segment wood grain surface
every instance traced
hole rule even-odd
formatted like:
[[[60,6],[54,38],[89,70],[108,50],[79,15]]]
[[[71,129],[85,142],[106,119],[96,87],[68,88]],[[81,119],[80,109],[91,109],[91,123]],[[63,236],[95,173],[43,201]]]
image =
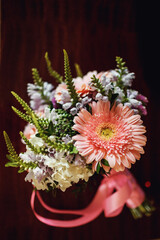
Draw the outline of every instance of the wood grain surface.
[[[159,48],[159,17],[158,6],[153,0],[152,2],[129,0],[53,0],[1,0],[1,61],[0,98],[0,240],[7,240],[47,240],[52,239],[59,240],[88,239],[115,240],[160,239],[160,155],[159,138],[160,130],[159,125],[160,121],[159,100],[159,64],[158,60]],[[26,88],[27,83],[32,81],[31,68],[36,67],[44,80],[51,82],[55,85],[54,80],[48,76],[44,59],[44,55],[47,50],[55,70],[63,75],[63,48],[67,50],[72,67],[73,76],[75,76],[74,63],[79,63],[84,73],[95,69],[99,71],[115,68],[115,56],[120,56],[124,58],[130,71],[136,72],[136,78],[133,85],[135,89],[147,96],[150,102],[148,106],[148,116],[143,119],[147,129],[148,140],[144,156],[132,167],[132,171],[150,199],[154,199],[157,210],[150,218],[145,217],[136,221],[132,217],[128,209],[124,208],[123,212],[118,217],[106,219],[102,213],[95,221],[86,225],[71,229],[62,229],[47,226],[38,221],[33,214],[29,204],[32,187],[30,183],[25,183],[24,179],[26,174],[18,174],[16,169],[4,167],[6,160],[6,148],[1,131],[6,130],[18,152],[23,151],[24,147],[20,140],[19,131],[24,129],[25,123],[16,116],[11,109],[12,104],[19,109],[19,105],[10,93],[11,90],[15,91],[27,101],[29,100],[27,95]],[[92,185],[94,191],[79,195],[77,199],[67,193],[59,193],[53,205],[60,207],[81,207],[91,199],[96,186]],[[145,188],[145,181],[151,181],[151,188]],[[41,209],[39,211],[47,216],[52,217]]]

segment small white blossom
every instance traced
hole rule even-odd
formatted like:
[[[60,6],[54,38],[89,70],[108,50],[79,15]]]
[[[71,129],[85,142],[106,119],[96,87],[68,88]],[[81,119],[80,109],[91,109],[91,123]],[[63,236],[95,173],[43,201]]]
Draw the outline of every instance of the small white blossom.
[[[122,79],[124,86],[132,86],[132,82],[135,77],[135,74],[133,73],[129,73],[125,75],[122,77]]]
[[[73,116],[77,114],[77,110],[74,106],[70,111],[70,112]]]
[[[101,100],[103,96],[102,95],[101,93],[97,93],[95,97],[95,100]]]
[[[69,109],[72,105],[72,103],[70,102],[68,102],[62,105],[62,106],[64,110],[65,110]]]
[[[32,135],[29,141],[36,147],[40,147],[44,146],[44,141],[40,138],[33,135]]]

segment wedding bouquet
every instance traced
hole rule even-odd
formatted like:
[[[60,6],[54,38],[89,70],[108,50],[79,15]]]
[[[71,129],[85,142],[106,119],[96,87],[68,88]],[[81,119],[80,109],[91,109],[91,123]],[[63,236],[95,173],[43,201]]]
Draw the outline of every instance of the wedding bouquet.
[[[78,64],[75,64],[77,77],[73,78],[71,72],[68,55],[64,49],[64,78],[53,69],[47,53],[45,54],[45,58],[49,74],[58,82],[58,86],[54,88],[52,84],[42,80],[37,69],[33,68],[32,73],[34,83],[28,83],[27,90],[30,100],[30,106],[16,93],[12,92],[13,96],[18,100],[25,112],[23,112],[12,106],[12,108],[16,114],[28,123],[25,128],[20,134],[22,141],[26,146],[26,151],[22,153],[17,154],[6,132],[4,132],[4,136],[9,153],[6,157],[10,160],[5,166],[19,167],[19,172],[27,171],[25,181],[30,181],[36,190],[46,190],[59,189],[63,191],[82,180],[87,182],[92,175],[97,174],[102,174],[107,182],[117,177],[115,188],[122,189],[123,183],[122,177],[127,176],[127,182],[128,186],[132,182],[132,191],[139,188],[131,174],[126,169],[130,169],[132,164],[139,160],[144,151],[143,147],[145,146],[147,140],[145,135],[146,129],[140,116],[147,114],[146,105],[148,101],[146,97],[131,88],[132,82],[135,77],[135,73],[130,73],[122,58],[116,56],[116,69],[103,72],[92,71],[83,76],[82,72]],[[142,198],[138,205],[131,207],[134,215],[138,212],[139,205],[142,213],[149,214],[154,209],[144,199],[144,195],[141,189],[141,194]],[[107,186],[109,189],[109,182]]]

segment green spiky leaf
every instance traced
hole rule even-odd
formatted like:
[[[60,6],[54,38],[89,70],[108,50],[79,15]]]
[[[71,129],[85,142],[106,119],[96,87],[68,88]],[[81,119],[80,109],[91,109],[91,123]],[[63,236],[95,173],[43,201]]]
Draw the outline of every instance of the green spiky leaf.
[[[46,153],[44,148],[40,147],[42,148],[38,147],[40,148],[36,148],[24,135],[23,132],[20,132],[20,135],[26,144],[34,153],[38,154],[42,153],[40,154],[45,154]]]
[[[34,168],[38,165],[37,164],[32,162],[27,162],[29,163],[23,162],[23,161],[16,152],[7,133],[4,130],[3,135],[4,133],[4,138],[6,143],[9,154],[6,155],[7,159],[8,157],[9,162],[4,165],[7,167],[20,167],[19,172],[22,172],[28,170],[30,168]]]
[[[12,92],[12,94],[17,100],[21,105],[26,112],[27,113],[25,114],[32,115],[33,111],[32,110],[29,106],[19,95],[12,91],[11,94]]]
[[[92,84],[97,90],[99,92],[103,95],[105,95],[105,90],[99,79],[95,77],[97,76],[93,75],[92,79],[91,77],[92,81],[91,84],[92,82]]]
[[[77,75],[77,77],[81,77],[82,79],[83,75],[83,74],[79,65],[80,64],[75,63],[75,67]]]
[[[50,76],[54,78],[55,78],[58,83],[62,83],[63,81],[63,76],[62,76],[54,70],[53,69],[51,65],[51,62],[48,56],[48,52],[45,53],[45,58],[47,66],[48,71]]]
[[[64,64],[65,80],[66,84],[70,95],[72,100],[72,104],[74,105],[78,102],[79,98],[74,85],[72,76],[70,67],[69,62],[68,54],[67,53],[65,49],[63,50],[64,54]]]
[[[20,158],[18,154],[17,154],[15,149],[14,148],[8,135],[4,130],[3,133],[6,144],[9,154],[9,156],[13,159],[20,160]]]
[[[37,85],[41,87],[43,86],[43,82],[42,79],[39,74],[38,70],[36,68],[32,68],[32,74],[33,80],[35,85]]]
[[[33,123],[32,118],[28,115],[25,114],[19,110],[12,106],[12,110],[21,118],[29,123]]]

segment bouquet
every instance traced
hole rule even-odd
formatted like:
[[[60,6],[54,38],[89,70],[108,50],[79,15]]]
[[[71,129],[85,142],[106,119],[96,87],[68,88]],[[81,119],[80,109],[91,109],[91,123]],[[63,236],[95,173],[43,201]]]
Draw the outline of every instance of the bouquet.
[[[26,147],[26,151],[22,153],[17,154],[6,132],[4,130],[4,136],[9,153],[6,157],[10,160],[6,164],[7,167],[19,167],[19,172],[27,171],[25,181],[31,182],[41,203],[46,209],[51,210],[43,201],[37,190],[48,190],[59,189],[64,192],[68,188],[77,183],[81,180],[88,181],[90,177],[96,174],[102,174],[104,178],[93,201],[88,208],[81,212],[73,211],[52,210],[52,212],[83,215],[82,220],[77,223],[73,220],[68,223],[60,224],[55,220],[51,222],[46,222],[43,217],[39,216],[34,209],[34,202],[35,192],[32,193],[31,204],[32,208],[37,218],[48,225],[64,227],[78,226],[86,223],[94,219],[103,209],[108,217],[116,216],[120,213],[125,203],[131,208],[131,211],[135,217],[140,217],[144,212],[147,216],[155,209],[145,199],[144,193],[128,170],[144,153],[144,148],[147,140],[145,135],[146,129],[140,116],[147,114],[146,105],[148,101],[146,97],[131,88],[135,74],[130,72],[126,66],[122,58],[116,56],[116,69],[103,72],[92,71],[83,76],[82,72],[78,64],[75,64],[77,77],[73,78],[71,72],[68,55],[64,49],[64,78],[53,69],[47,53],[45,54],[45,58],[48,70],[50,76],[54,77],[58,84],[55,88],[52,84],[42,80],[37,69],[33,68],[32,73],[34,83],[28,83],[27,90],[30,100],[30,106],[16,93],[12,92],[13,95],[22,106],[23,112],[12,106],[13,111],[21,118],[27,122],[25,129],[20,134],[22,141]],[[112,192],[116,189],[116,193]]]

